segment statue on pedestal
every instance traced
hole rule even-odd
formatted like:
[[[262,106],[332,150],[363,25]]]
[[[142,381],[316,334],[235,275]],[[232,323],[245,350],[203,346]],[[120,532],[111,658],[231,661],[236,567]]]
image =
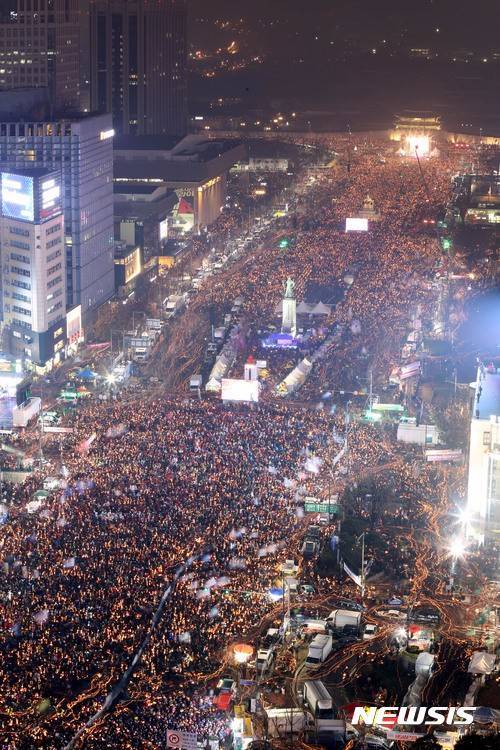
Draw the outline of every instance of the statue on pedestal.
[[[367,195],[363,203],[363,210],[365,211],[374,212],[374,200],[368,195]]]
[[[294,299],[294,295],[295,283],[289,276],[286,281],[286,282],[283,283],[284,294],[284,298],[287,299]]]
[[[294,295],[295,283],[289,276],[283,284],[284,297],[282,303],[282,332],[289,333],[294,337],[296,334],[296,324],[297,320],[296,315],[296,308],[297,304]]]

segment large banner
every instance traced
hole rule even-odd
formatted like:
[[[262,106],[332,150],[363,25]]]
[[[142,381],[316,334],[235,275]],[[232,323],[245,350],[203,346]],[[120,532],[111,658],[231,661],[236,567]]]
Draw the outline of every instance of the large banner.
[[[251,381],[236,379],[232,379],[222,378],[222,389],[221,396],[222,400],[228,401],[247,402],[258,403],[259,399],[259,382],[255,380]]]

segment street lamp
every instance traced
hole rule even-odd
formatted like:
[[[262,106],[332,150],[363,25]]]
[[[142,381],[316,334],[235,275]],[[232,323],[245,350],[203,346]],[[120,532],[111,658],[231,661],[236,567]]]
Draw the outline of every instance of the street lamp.
[[[464,557],[466,549],[466,546],[463,537],[455,537],[450,543],[448,549],[450,555],[456,562],[456,560]]]
[[[241,643],[233,645],[233,651],[234,657],[236,664],[241,665],[246,664],[252,655],[253,653],[253,648],[250,644]]]
[[[249,644],[244,643],[240,643],[233,646],[233,654],[237,669],[237,687],[239,691],[241,677],[241,670],[243,669],[253,653],[253,647]]]
[[[466,544],[463,536],[459,537],[456,537],[450,541],[448,551],[451,558],[450,575],[450,586],[452,591],[454,581],[454,576],[456,572],[457,561],[465,556],[466,550]]]

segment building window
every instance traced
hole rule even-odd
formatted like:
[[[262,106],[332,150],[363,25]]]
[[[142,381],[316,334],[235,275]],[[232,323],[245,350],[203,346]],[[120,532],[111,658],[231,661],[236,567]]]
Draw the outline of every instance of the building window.
[[[31,312],[29,309],[20,307],[16,305],[13,305],[12,308],[13,312],[20,314],[22,314],[28,317],[31,317]]]
[[[29,237],[30,233],[29,230],[11,226],[9,229],[10,233],[13,234],[21,236]]]
[[[30,258],[21,254],[11,253],[10,256],[11,260],[16,260],[14,261],[22,262],[28,264],[30,264]]]
[[[62,264],[60,263],[58,263],[56,264],[47,270],[47,276],[49,276],[51,275],[62,268]]]
[[[52,288],[62,282],[62,277],[60,274],[59,276],[47,283],[47,289],[48,289]]]
[[[19,288],[31,291],[31,286],[29,283],[20,281],[15,279],[14,279],[10,281],[10,285]]]
[[[61,251],[60,249],[55,252],[47,256],[47,262],[50,262],[57,258],[61,256]]]
[[[47,313],[49,315],[51,314],[62,307],[62,301],[60,301],[48,308]]]
[[[490,446],[491,440],[491,433],[489,432],[484,432],[483,435],[483,446]]]
[[[29,303],[31,302],[31,298],[29,296],[21,294],[17,292],[13,292],[12,294],[12,298],[20,301]]]
[[[30,244],[17,240],[10,240],[10,246],[13,247],[20,249],[26,250],[30,251]]]
[[[11,266],[11,273],[24,276],[26,277],[30,277],[31,276],[30,271],[29,271],[25,269],[14,266]]]

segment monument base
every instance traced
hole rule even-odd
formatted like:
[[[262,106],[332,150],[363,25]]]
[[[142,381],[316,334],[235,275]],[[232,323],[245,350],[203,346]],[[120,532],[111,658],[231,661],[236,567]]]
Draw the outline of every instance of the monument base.
[[[289,333],[295,338],[297,328],[296,323],[296,310],[297,304],[295,299],[284,297],[282,304],[282,333]]]

